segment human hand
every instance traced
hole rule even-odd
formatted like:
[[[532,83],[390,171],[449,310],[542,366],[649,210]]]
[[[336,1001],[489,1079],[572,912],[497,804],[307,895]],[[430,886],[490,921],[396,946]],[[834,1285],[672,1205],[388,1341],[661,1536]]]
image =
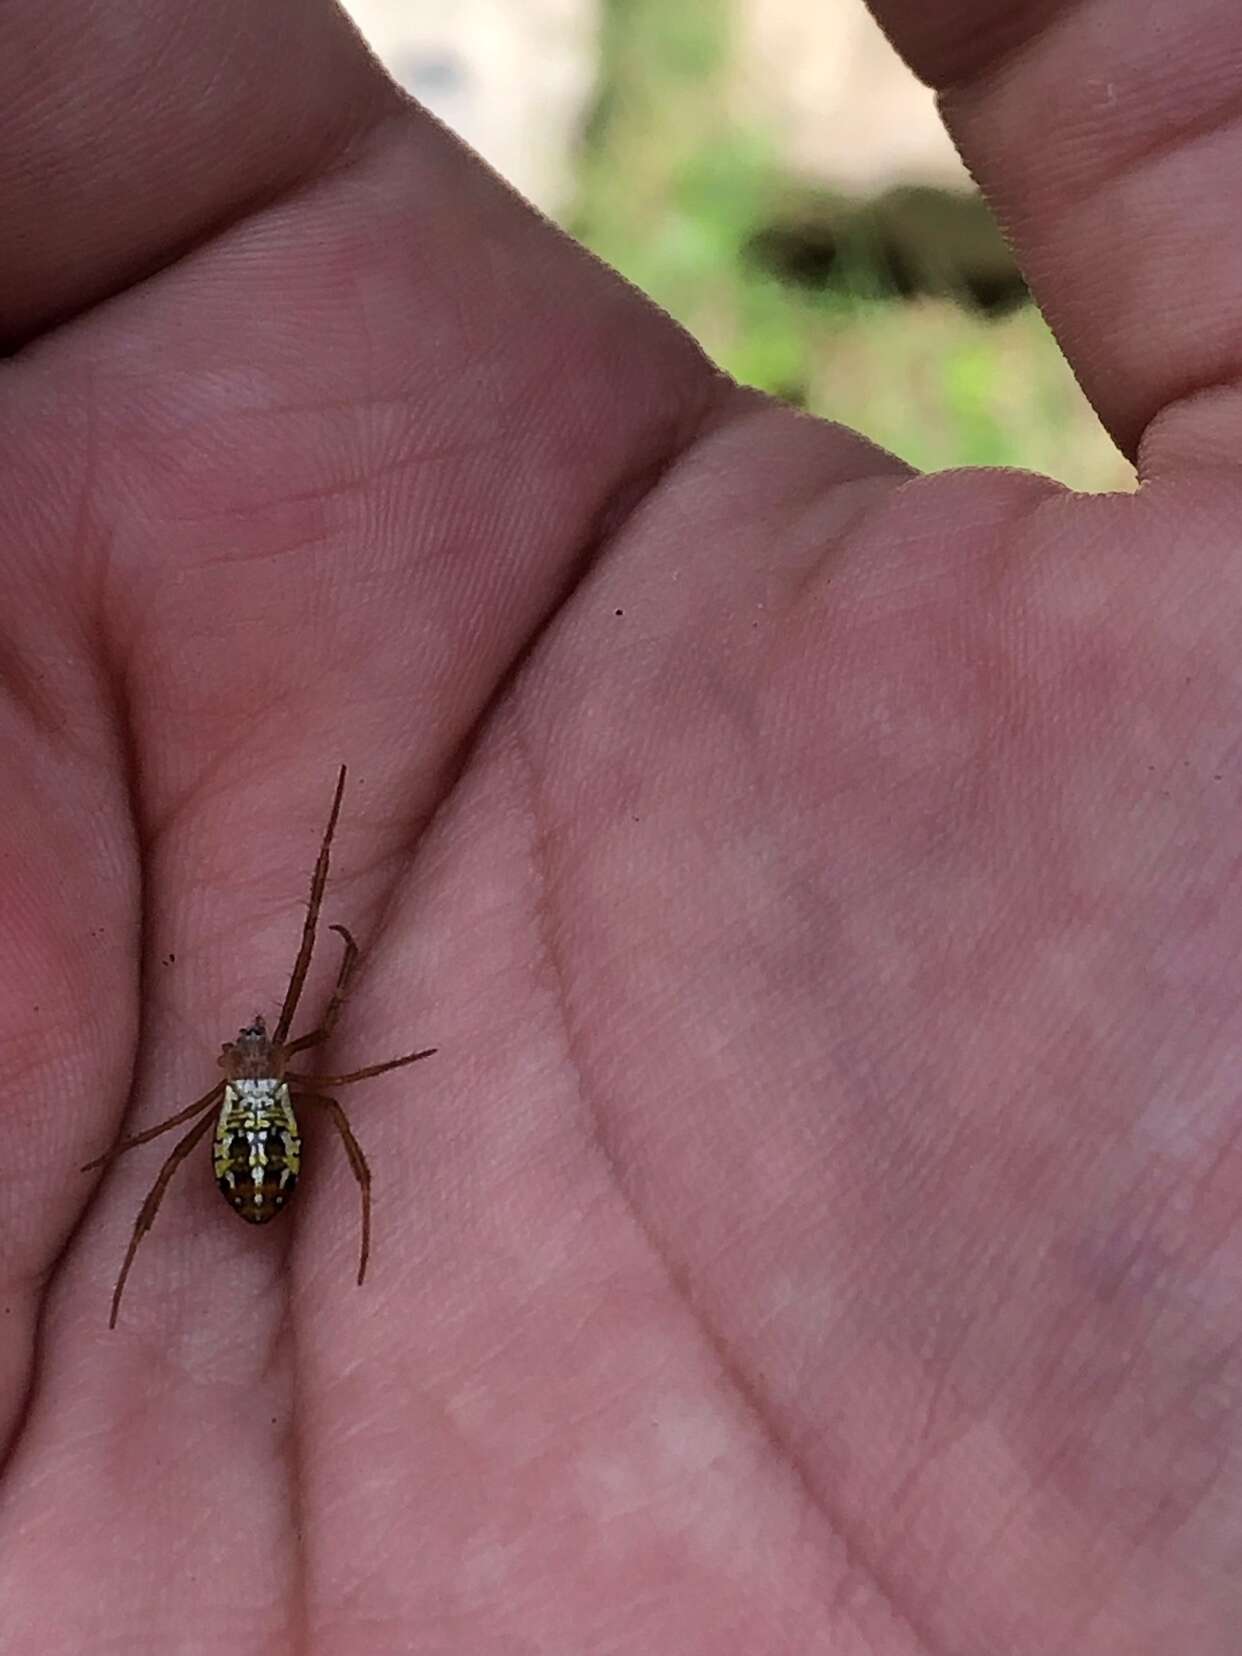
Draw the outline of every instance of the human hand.
[[[6,779],[0,955],[0,1402],[8,1445],[0,1520],[0,1613],[8,1652],[374,1652],[979,1653],[1233,1651],[1236,1614],[1242,1165],[1236,1148],[1239,716],[1231,95],[1242,27],[1225,7],[1193,6],[1143,34],[1127,15],[981,3],[882,8],[995,198],[1090,396],[1148,481],[1137,498],[1076,499],[1037,477],[998,473],[918,479],[861,440],[729,387],[667,321],[532,216],[380,80],[338,17],[320,5],[94,8],[13,0],[0,23],[1,326],[11,347],[0,408],[0,727]],[[330,1053],[341,1067],[432,1044],[437,1057],[349,1095],[375,1179],[372,1270],[356,1289],[357,1193],[329,1125],[308,1119],[305,1187],[281,1224],[256,1232],[224,1211],[203,1149],[173,1182],[108,1333],[108,1296],[163,1140],[92,1179],[79,1165],[210,1086],[218,1045],[284,992],[328,794],[339,762],[351,768],[324,915],[359,935],[364,961]],[[324,949],[307,994],[308,1024],[328,994],[336,950]]]

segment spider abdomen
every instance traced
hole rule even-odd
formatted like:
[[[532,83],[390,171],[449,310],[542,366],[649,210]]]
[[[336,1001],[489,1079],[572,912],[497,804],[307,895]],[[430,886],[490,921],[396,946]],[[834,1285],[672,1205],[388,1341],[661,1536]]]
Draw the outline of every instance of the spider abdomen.
[[[291,1201],[300,1168],[301,1139],[287,1083],[277,1078],[233,1079],[226,1082],[214,1136],[214,1170],[219,1189],[234,1211],[250,1223],[261,1224],[271,1220]]]

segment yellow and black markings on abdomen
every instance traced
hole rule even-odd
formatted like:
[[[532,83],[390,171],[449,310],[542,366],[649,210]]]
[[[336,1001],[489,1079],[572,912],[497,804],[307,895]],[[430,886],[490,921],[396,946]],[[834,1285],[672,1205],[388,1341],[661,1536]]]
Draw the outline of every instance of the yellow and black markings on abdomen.
[[[287,1084],[283,1080],[264,1078],[227,1081],[214,1135],[214,1171],[221,1193],[240,1216],[255,1224],[268,1222],[289,1203],[295,1188],[300,1167],[300,1135]]]

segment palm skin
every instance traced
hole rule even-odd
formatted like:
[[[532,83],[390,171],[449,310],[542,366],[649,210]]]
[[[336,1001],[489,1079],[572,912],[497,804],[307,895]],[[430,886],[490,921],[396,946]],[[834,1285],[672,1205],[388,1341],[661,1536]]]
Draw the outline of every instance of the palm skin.
[[[1228,198],[1242,24],[1207,0],[1137,37],[1121,7],[886,4],[882,21],[928,80],[1015,235],[1087,391],[1146,479],[1138,497],[1087,500],[1013,473],[919,479],[860,441],[723,385],[668,323],[534,219],[381,82],[333,13],[306,5],[153,7],[142,16],[19,0],[1,18],[2,328],[11,347],[0,404],[2,1063],[0,1592],[6,1652],[873,1653],[1233,1652],[1238,1611],[1242,1161],[1236,1134],[1242,891],[1235,293],[1242,250]],[[375,1249],[366,1287],[355,1289],[356,1189],[327,1123],[307,1122],[307,1175],[294,1212],[258,1235],[226,1213],[203,1155],[183,1168],[137,1260],[117,1332],[105,1326],[113,1277],[161,1147],[136,1150],[96,1183],[79,1165],[211,1085],[218,1044],[281,999],[331,779],[352,768],[323,919],[351,926],[367,955],[329,1055],[339,1069],[434,1044],[436,1058],[351,1092],[352,1121],[375,1170]],[[323,1009],[336,951],[312,975],[303,1028]]]

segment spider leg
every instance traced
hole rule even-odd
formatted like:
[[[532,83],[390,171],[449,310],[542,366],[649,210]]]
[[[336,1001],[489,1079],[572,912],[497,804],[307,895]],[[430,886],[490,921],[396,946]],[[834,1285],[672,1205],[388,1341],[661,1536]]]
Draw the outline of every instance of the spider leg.
[[[217,1101],[225,1083],[220,1080],[209,1092],[163,1122],[136,1134],[120,1139],[102,1155],[85,1164],[81,1171],[89,1171],[101,1166],[127,1151],[160,1135],[206,1109]]]
[[[273,1044],[282,1044],[288,1034],[306,978],[314,945],[317,922],[328,874],[330,848],[340,810],[346,775],[346,767],[341,765],[331,808],[312,879],[308,908],[298,952],[288,988],[273,1037]]]
[[[320,1025],[313,1031],[287,1044],[284,1049],[286,1057],[326,1041],[331,1035],[349,990],[350,981],[358,958],[358,946],[347,928],[334,924],[329,929],[339,934],[345,941],[345,949],[334,990]]]
[[[140,1241],[153,1222],[168,1184],[177,1168],[212,1124],[212,1116],[205,1116],[177,1143],[167,1158],[138,1215],[120,1274],[117,1281],[112,1301],[109,1328],[115,1329],[124,1287]]]
[[[360,1286],[364,1280],[370,1249],[371,1199],[370,1195],[371,1175],[365,1156],[352,1132],[346,1113],[337,1100],[324,1094],[294,1091],[293,1096],[298,1102],[313,1102],[326,1110],[342,1139],[353,1174],[360,1188],[362,1209],[361,1248],[357,1282]]]
[[[350,1084],[373,1077],[391,1070],[411,1064],[434,1054],[438,1049],[424,1049],[398,1058],[365,1067],[356,1071],[334,1076],[308,1075],[287,1072],[288,1079],[298,1085],[321,1086],[340,1086]]]

